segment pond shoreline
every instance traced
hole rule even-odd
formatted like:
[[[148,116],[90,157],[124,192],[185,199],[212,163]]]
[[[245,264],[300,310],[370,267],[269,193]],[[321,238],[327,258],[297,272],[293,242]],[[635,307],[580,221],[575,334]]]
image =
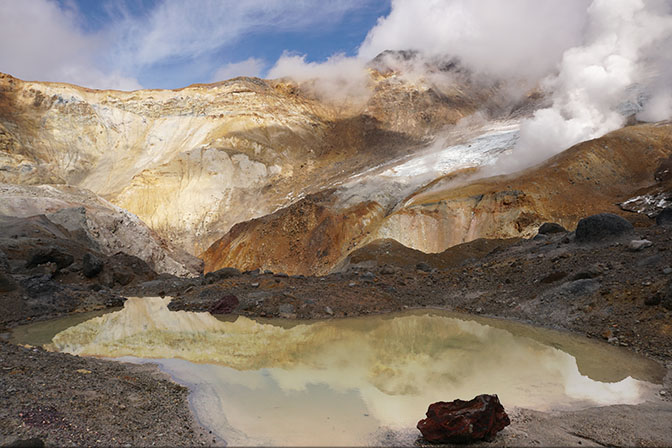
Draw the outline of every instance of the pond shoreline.
[[[154,364],[137,365],[97,358],[78,357],[65,354],[48,352],[36,347],[22,347],[3,341],[0,345],[2,365],[12,368],[8,376],[5,368],[6,397],[2,397],[7,404],[0,419],[3,423],[1,444],[5,445],[15,440],[36,437],[45,440],[48,445],[149,445],[153,444],[174,446],[223,445],[224,441],[214,436],[196,420],[187,390],[173,381]],[[513,423],[499,435],[494,442],[482,445],[490,447],[511,446],[592,446],[609,445],[626,446],[648,444],[658,446],[672,444],[672,430],[663,423],[672,413],[672,403],[666,395],[641,404],[606,406],[568,412],[542,412],[519,408],[507,408]],[[380,431],[377,443],[383,446],[412,446],[422,442],[414,430],[404,431]],[[668,361],[662,391],[672,388],[672,363]],[[163,429],[168,422],[181,422],[184,431],[168,434]],[[40,412],[45,412],[61,422],[36,423],[35,414],[41,418]],[[72,405],[73,388],[85,398],[76,406]],[[35,400],[34,384],[42,384],[41,397]],[[119,406],[123,406],[123,420],[110,418],[119,411]],[[124,405],[129,395],[140,405]],[[71,422],[82,421],[83,414],[87,416],[85,425],[79,426]],[[99,406],[101,401],[112,404],[106,407]],[[133,378],[133,381],[120,381],[119,378]],[[17,417],[17,408],[19,413],[29,417]],[[497,316],[505,325],[507,320]],[[139,388],[135,381],[145,385]],[[157,414],[164,418],[157,421]]]
[[[669,307],[671,268],[668,254],[672,252],[672,227],[637,228],[638,237],[652,241],[652,248],[631,252],[623,242],[586,247],[574,243],[564,233],[505,245],[480,257],[460,259],[460,263],[442,268],[383,265],[363,261],[345,271],[322,277],[307,277],[258,272],[235,273],[190,279],[166,278],[133,285],[123,289],[86,293],[87,288],[51,280],[62,294],[71,297],[68,306],[21,305],[7,311],[3,324],[6,332],[17,325],[66,315],[73,310],[86,311],[121,305],[110,297],[166,295],[176,297],[169,307],[174,310],[207,311],[228,294],[236,297],[233,315],[295,319],[325,319],[395,312],[402,310],[434,308],[515,321],[574,334],[643,354],[667,367],[662,393],[655,401],[634,406],[609,406],[568,413],[543,413],[511,408],[512,424],[488,447],[508,445],[548,446],[633,445],[672,446],[672,428],[663,424],[672,421],[672,311]],[[0,423],[0,446],[19,438],[42,437],[51,445],[68,442],[62,427],[55,423],[30,427],[17,416],[26,407],[39,405],[41,401],[24,393],[36,384],[52,384],[50,404],[66,415],[77,418],[79,409],[71,403],[72,385],[86,393],[89,383],[107,384],[122,395],[138,394],[157,410],[171,394],[150,395],[127,383],[108,384],[109,369],[123,369],[128,376],[136,377],[137,366],[21,348],[2,341],[2,376],[5,405]],[[87,444],[108,446],[122,439],[131,444],[137,433],[162,445],[161,430],[151,418],[139,414],[132,435],[126,426],[96,414],[96,400],[90,401],[88,417],[105,428],[106,439],[96,439],[83,432],[79,435]],[[415,444],[418,433],[396,434],[380,434],[381,445]],[[213,441],[188,434],[171,434],[170,445],[191,446]],[[189,412],[185,390],[167,414]],[[146,386],[162,383],[148,374]],[[83,376],[75,371],[80,368],[94,372]],[[16,393],[5,392],[13,387]]]

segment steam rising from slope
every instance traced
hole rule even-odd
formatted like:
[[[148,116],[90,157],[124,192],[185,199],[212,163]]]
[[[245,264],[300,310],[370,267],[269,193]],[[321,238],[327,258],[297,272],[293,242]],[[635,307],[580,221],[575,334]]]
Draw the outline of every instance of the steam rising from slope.
[[[667,54],[672,47],[672,16],[654,2],[630,1],[595,0],[588,9],[589,23],[585,45],[568,49],[563,55],[558,75],[545,80],[544,85],[553,95],[553,107],[536,111],[533,118],[523,123],[520,140],[513,160],[505,161],[504,167],[514,167],[538,162],[579,142],[598,137],[623,126],[626,118],[619,110],[619,105],[628,97],[628,91],[640,91],[650,98],[638,118],[644,120],[658,121],[669,118],[671,114],[669,77],[660,78],[670,66]]]
[[[333,100],[347,98],[366,101],[370,93],[368,89],[368,74],[361,59],[347,57],[343,54],[335,54],[322,63],[305,62],[305,56],[285,52],[268,74],[268,78],[278,78],[289,77],[300,83],[304,84],[318,96],[327,100]]]
[[[550,97],[553,106],[537,111],[531,119],[523,123],[520,141],[512,155],[499,163],[498,171],[512,171],[541,161],[581,141],[598,137],[623,125],[625,120],[622,104],[629,99],[639,111],[637,118],[644,121],[657,121],[672,118],[672,2],[664,0],[580,0],[565,2],[550,0],[437,0],[424,2],[394,0],[391,12],[372,29],[354,57],[337,55],[322,64],[306,63],[303,57],[286,54],[279,60],[268,76],[287,76],[300,82],[320,78],[312,83],[323,96],[330,97],[346,94],[366,94],[367,62],[385,50],[417,50],[425,60],[456,60],[475,77],[487,77],[493,81],[504,80],[511,85],[523,85],[527,89],[538,86]],[[400,68],[431,84],[438,84],[437,72],[423,71],[423,64],[414,63]],[[445,74],[446,82],[451,82],[450,74]]]

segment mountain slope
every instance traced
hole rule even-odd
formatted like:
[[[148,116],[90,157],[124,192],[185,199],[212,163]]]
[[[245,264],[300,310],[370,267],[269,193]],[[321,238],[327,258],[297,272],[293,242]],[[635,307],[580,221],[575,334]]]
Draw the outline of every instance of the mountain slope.
[[[443,90],[422,81],[412,82],[392,72],[381,73],[371,69],[370,98],[362,105],[326,101],[288,81],[268,81],[251,78],[239,78],[211,85],[195,85],[177,90],[152,90],[128,92],[90,90],[66,84],[27,82],[0,74],[0,182],[25,185],[64,184],[88,189],[139,217],[163,238],[196,255],[237,223],[272,213],[304,196],[325,189],[377,164],[409,154],[428,142],[441,129],[482,108],[497,95],[497,88],[483,88],[465,82]]]
[[[357,214],[355,205],[345,208],[336,201],[322,200],[322,207],[330,207],[321,214],[347,216],[351,229],[358,229],[346,238],[334,238],[334,230],[322,224],[321,220],[308,220],[291,246],[282,244],[269,249],[249,242],[256,241],[278,242],[293,238],[285,232],[286,226],[301,214],[301,205],[295,204],[262,220],[240,224],[212,246],[203,255],[206,272],[228,266],[250,269],[279,269],[271,260],[282,259],[281,269],[290,273],[317,274],[329,272],[355,249],[378,239],[393,239],[408,247],[427,253],[442,252],[452,246],[481,238],[501,239],[533,236],[542,222],[555,221],[572,230],[580,218],[599,212],[611,212],[629,215],[616,205],[631,197],[643,188],[651,188],[658,183],[654,174],[659,166],[672,156],[672,123],[629,126],[600,138],[579,144],[535,167],[510,175],[474,180],[474,169],[448,175],[448,187],[439,181],[433,188],[423,187],[390,213]],[[332,245],[319,249],[330,254],[329,260],[315,261],[311,239],[303,236],[323,233],[321,240]],[[361,201],[360,206],[371,209],[371,201]],[[649,218],[642,217],[645,225]]]

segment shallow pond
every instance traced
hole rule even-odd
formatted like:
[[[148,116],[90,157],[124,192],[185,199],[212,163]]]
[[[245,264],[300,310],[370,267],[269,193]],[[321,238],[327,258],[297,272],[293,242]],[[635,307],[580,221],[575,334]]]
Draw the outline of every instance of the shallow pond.
[[[68,318],[17,329],[14,333],[15,341],[25,343],[47,342],[49,325],[58,332],[48,346],[55,350],[82,355],[111,357],[134,362],[154,362],[177,381],[191,387],[190,402],[199,421],[232,445],[374,445],[386,431],[410,431],[423,416],[430,402],[469,399],[481,393],[497,393],[505,408],[520,407],[542,410],[575,409],[599,405],[640,403],[652,396],[665,373],[661,365],[621,349],[560,332],[551,331],[500,320],[484,319],[433,310],[424,310],[388,315],[310,322],[237,319],[220,320],[209,314],[167,310],[169,298],[130,298],[123,309],[82,322],[68,322]]]

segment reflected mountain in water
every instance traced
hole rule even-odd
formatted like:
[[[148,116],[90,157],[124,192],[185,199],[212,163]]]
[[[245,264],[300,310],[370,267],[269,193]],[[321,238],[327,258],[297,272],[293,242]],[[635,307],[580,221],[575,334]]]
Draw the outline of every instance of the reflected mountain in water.
[[[178,381],[191,386],[193,407],[201,421],[230,443],[249,444],[360,444],[381,428],[412,428],[431,402],[470,398],[481,393],[497,393],[505,407],[522,407],[540,410],[579,408],[597,405],[641,403],[647,396],[653,384],[630,377],[611,383],[596,381],[580,373],[575,357],[556,348],[480,323],[441,316],[423,315],[382,316],[317,322],[285,328],[240,317],[233,322],[223,322],[209,314],[168,310],[170,298],[129,298],[123,310],[97,317],[61,332],[53,338],[53,348],[73,354],[113,357],[153,358]]]

